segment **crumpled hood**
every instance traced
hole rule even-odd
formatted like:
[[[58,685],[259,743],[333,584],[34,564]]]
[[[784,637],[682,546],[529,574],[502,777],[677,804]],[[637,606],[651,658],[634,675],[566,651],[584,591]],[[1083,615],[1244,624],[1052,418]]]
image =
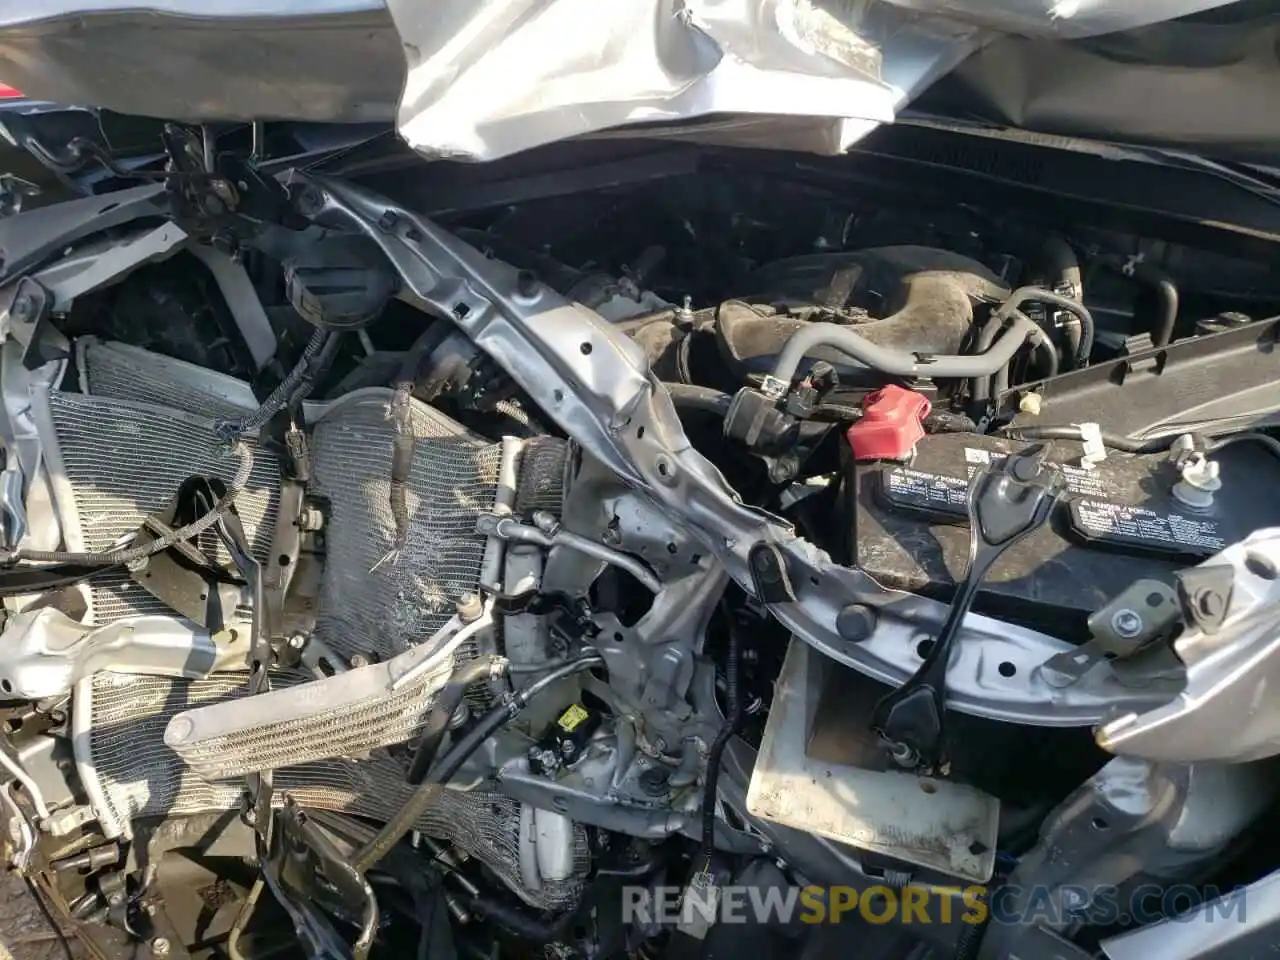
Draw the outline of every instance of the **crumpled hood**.
[[[489,160],[561,139],[615,132],[700,140],[835,153],[843,151],[976,51],[1010,33],[1066,40],[1125,30],[1222,6],[1229,0],[696,0],[315,0],[156,0],[141,4],[124,0],[14,0],[0,14],[0,76],[33,97],[185,120],[240,119],[395,120],[406,141],[425,156]]]

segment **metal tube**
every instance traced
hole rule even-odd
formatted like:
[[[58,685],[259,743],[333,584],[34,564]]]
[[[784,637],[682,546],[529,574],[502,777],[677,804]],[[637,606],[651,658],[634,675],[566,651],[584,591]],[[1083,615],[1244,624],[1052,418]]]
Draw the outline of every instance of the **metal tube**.
[[[501,443],[497,488],[493,513],[500,516],[510,517],[515,501],[519,459],[526,443],[522,438],[504,437]],[[480,584],[492,593],[500,591],[502,584],[502,575],[505,546],[504,539],[495,533],[487,538],[481,566]]]

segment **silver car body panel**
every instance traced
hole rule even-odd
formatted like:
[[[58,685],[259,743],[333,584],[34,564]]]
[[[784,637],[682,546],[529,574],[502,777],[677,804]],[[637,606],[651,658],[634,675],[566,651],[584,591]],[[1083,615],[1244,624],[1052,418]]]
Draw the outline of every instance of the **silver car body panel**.
[[[1082,38],[1131,30],[1223,6],[1228,0],[763,0],[436,0],[317,0],[235,0],[217,4],[204,0],[75,0],[66,3],[19,0],[0,10],[0,77],[35,98],[111,108],[126,113],[189,120],[282,119],[347,122],[396,120],[407,142],[425,156],[487,160],[563,139],[629,127],[628,133],[831,153],[842,152],[975,52],[1014,34],[1059,50]],[[1019,80],[995,92],[1012,109],[1073,111],[1071,90],[1040,107],[1025,100],[1043,85]],[[1161,99],[1157,91],[1123,112],[1138,117]]]

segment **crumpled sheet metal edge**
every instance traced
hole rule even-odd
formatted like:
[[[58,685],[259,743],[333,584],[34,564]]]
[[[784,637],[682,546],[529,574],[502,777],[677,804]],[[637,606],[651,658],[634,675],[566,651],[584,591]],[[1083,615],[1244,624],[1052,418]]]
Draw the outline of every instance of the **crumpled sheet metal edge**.
[[[750,589],[748,552],[759,541],[775,543],[789,559],[798,602],[773,605],[772,612],[788,629],[828,655],[882,682],[900,686],[918,667],[917,641],[936,635],[947,613],[944,604],[884,589],[860,571],[843,567],[776,518],[742,504],[716,468],[689,444],[666,392],[651,380],[635,345],[590,311],[542,285],[522,293],[515,268],[488,258],[431,222],[351,184],[311,176],[323,220],[360,229],[378,243],[427,310],[450,318],[491,355],[582,448],[647,495],[659,509],[692,529],[718,555],[734,580]],[[983,616],[969,615],[949,677],[949,706],[963,712],[1037,726],[1089,726],[1118,711],[1146,709],[1169,700],[1177,689],[1157,684],[1141,689],[1123,686],[1109,669],[1098,669],[1068,688],[1055,688],[1040,678],[1038,668],[1052,655],[1071,648],[1064,641]],[[851,601],[868,603],[878,608],[879,627],[867,641],[851,644],[834,629],[837,612]],[[396,221],[385,231],[378,223]]]

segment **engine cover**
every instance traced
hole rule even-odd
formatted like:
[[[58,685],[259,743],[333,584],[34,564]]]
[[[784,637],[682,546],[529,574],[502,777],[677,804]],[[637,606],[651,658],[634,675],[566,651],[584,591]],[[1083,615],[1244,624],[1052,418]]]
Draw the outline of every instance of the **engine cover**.
[[[1172,496],[1178,473],[1166,454],[1128,455],[1113,452],[1092,470],[1079,466],[1080,444],[1069,442],[1048,443],[1047,459],[1062,466],[1070,494],[1045,526],[1003,554],[982,585],[977,607],[995,614],[1044,626],[1061,635],[1066,629],[1083,631],[1086,617],[1139,578],[1153,578],[1171,583],[1174,570],[1199,562],[1260,527],[1280,524],[1280,502],[1268,494],[1280,480],[1280,464],[1264,451],[1239,443],[1214,454],[1221,467],[1222,487],[1207,510],[1192,510]],[[966,571],[969,551],[965,504],[969,479],[994,459],[1029,448],[1032,444],[972,434],[941,434],[924,437],[909,463],[874,462],[854,464],[853,544],[856,564],[883,584],[947,600]]]

